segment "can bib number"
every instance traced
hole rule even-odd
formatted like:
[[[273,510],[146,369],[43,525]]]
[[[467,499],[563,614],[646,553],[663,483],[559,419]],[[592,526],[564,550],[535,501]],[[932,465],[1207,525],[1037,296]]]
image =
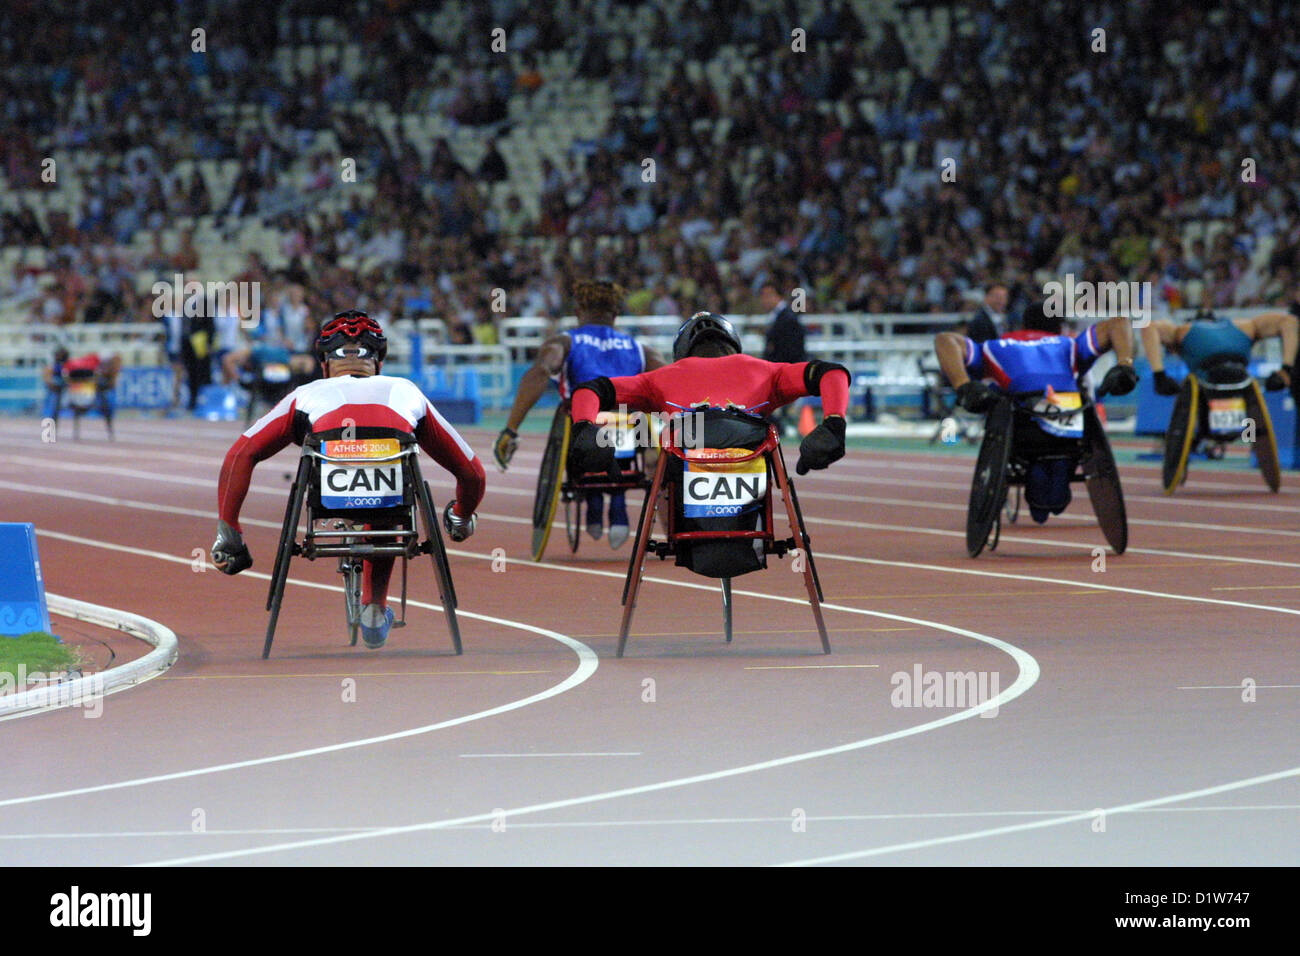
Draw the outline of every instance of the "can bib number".
[[[323,442],[323,454],[329,459],[320,462],[320,493],[322,506],[329,508],[380,508],[401,506],[404,502],[402,467],[399,457],[401,451],[399,443],[394,439],[346,440]]]
[[[1246,406],[1245,399],[1241,397],[1209,399],[1209,428],[1212,433],[1219,434],[1239,434],[1244,427],[1246,415]]]
[[[763,457],[741,462],[727,460],[752,455],[749,449],[708,449],[692,453],[691,457],[684,460],[683,483],[684,515],[689,518],[724,517],[737,515],[756,509],[767,491],[767,476],[766,463]]]
[[[1083,436],[1082,400],[1079,392],[1059,392],[1049,389],[1047,395],[1036,403],[1033,409],[1040,427],[1050,434],[1062,437],[1078,438]]]

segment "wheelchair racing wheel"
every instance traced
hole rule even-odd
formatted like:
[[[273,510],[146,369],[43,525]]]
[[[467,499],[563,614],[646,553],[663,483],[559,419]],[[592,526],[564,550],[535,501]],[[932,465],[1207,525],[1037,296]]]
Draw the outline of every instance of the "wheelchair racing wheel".
[[[983,440],[980,447],[973,476],[967,516],[966,539],[968,554],[973,558],[978,556],[990,542],[990,536],[999,520],[1006,496],[1007,470],[1013,435],[1013,406],[1011,400],[1005,397],[999,399],[987,415]],[[994,537],[993,548],[998,543]]]
[[[1200,388],[1195,375],[1189,374],[1184,380],[1182,388],[1177,396],[1165,434],[1162,470],[1162,482],[1164,493],[1170,496],[1185,481],[1189,455],[1197,439],[1199,420]]]
[[[1258,467],[1270,491],[1275,493],[1279,491],[1281,479],[1281,467],[1277,448],[1276,437],[1268,410],[1258,382],[1252,380],[1244,395],[1246,403],[1246,415],[1255,422],[1255,439],[1253,449]]]
[[[532,557],[533,561],[541,561],[545,551],[561,494],[570,434],[569,406],[567,402],[562,402],[556,410],[541,461],[533,510]],[[573,532],[569,532],[572,547]]]
[[[1089,405],[1084,412],[1084,455],[1081,462],[1088,494],[1103,534],[1116,554],[1123,554],[1126,549],[1128,534],[1126,510],[1119,473],[1109,442],[1094,406]]]

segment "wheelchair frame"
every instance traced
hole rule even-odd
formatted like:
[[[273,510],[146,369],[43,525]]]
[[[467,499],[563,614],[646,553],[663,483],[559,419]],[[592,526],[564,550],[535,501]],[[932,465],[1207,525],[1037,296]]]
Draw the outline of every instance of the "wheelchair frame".
[[[566,537],[571,553],[578,553],[581,531],[580,499],[588,492],[621,493],[638,490],[649,491],[651,483],[645,472],[645,449],[638,447],[632,460],[634,467],[622,470],[626,480],[612,482],[607,475],[593,473],[576,480],[566,476],[568,450],[572,427],[569,401],[561,401],[554,416],[539,470],[533,513],[532,561],[541,561],[548,543],[552,524],[560,502],[564,504]]]
[[[359,626],[361,581],[365,558],[389,556],[402,559],[401,619],[392,626],[405,626],[409,559],[428,553],[433,563],[454,652],[459,656],[463,651],[456,613],[457,601],[444,542],[429,485],[421,475],[414,436],[389,430],[358,428],[358,439],[397,437],[401,449],[396,455],[378,459],[331,459],[320,451],[322,441],[331,439],[330,433],[306,437],[287,505],[266,603],[270,616],[261,658],[268,659],[271,650],[291,558],[302,557],[312,561],[322,557],[337,557],[343,581],[350,646],[356,645]],[[400,461],[403,484],[403,504],[387,508],[330,508],[319,505],[319,467],[322,462],[349,464]],[[298,533],[304,509],[308,528],[300,542]],[[425,536],[421,541],[418,521],[424,520]],[[397,527],[366,528],[373,522]]]
[[[1214,442],[1222,455],[1222,449],[1234,439],[1227,436],[1216,436],[1208,430],[1208,404],[1211,397],[1241,397],[1245,401],[1247,417],[1256,423],[1254,449],[1257,465],[1267,486],[1274,494],[1280,489],[1281,467],[1277,449],[1276,436],[1266,404],[1257,380],[1251,377],[1236,383],[1218,384],[1202,381],[1196,375],[1188,374],[1177,396],[1165,434],[1162,463],[1162,484],[1165,495],[1172,495],[1186,480],[1191,452],[1206,441]]]
[[[1016,410],[1034,414],[1018,404],[1027,399],[1042,397],[1042,392],[1030,392],[1000,397],[987,416],[984,435],[972,480],[967,516],[966,544],[969,557],[976,558],[985,550],[997,550],[1003,517],[1012,524],[1018,518],[1022,491],[1030,466],[1037,461],[1059,458],[1075,461],[1070,483],[1085,483],[1100,528],[1115,554],[1123,554],[1127,547],[1127,518],[1120,478],[1111,448],[1091,397],[1081,388],[1084,429],[1077,452],[1032,456],[1021,455],[1015,448]],[[1011,488],[1015,491],[1014,505],[1008,500]]]
[[[831,649],[821,607],[824,598],[810,543],[793,483],[788,477],[776,425],[768,423],[766,437],[750,455],[729,459],[727,463],[742,463],[763,456],[766,466],[767,481],[762,508],[762,530],[706,531],[678,531],[680,483],[666,481],[670,456],[686,461],[690,452],[674,443],[671,427],[666,429],[661,441],[662,449],[648,496],[639,521],[622,597],[623,613],[616,656],[623,657],[643,575],[646,555],[653,553],[663,560],[676,554],[678,541],[744,539],[762,541],[764,554],[782,557],[788,552],[800,551],[805,558],[803,574],[823,652],[830,655]],[[789,538],[777,539],[774,531],[772,482],[774,478],[782,494],[791,533]],[[731,643],[733,612],[731,578],[721,578],[725,643]],[[664,488],[668,491],[668,528],[665,540],[657,541],[652,538],[655,518]]]

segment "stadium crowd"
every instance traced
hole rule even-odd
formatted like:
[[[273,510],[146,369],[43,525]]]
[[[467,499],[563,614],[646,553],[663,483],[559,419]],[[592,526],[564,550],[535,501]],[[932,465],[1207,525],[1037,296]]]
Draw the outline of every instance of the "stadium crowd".
[[[201,264],[187,232],[169,249],[161,234],[179,216],[211,216],[220,229],[257,216],[280,232],[282,260],[273,271],[256,255],[239,278],[305,287],[313,315],[360,305],[379,318],[443,316],[457,341],[495,341],[490,291],[505,289],[512,314],[561,316],[573,276],[602,274],[629,288],[628,313],[757,312],[764,281],[805,288],[807,311],[952,312],[969,310],[992,282],[1006,283],[1014,312],[1048,276],[1151,281],[1165,306],[1196,305],[1203,285],[1214,307],[1292,304],[1300,262],[1300,11],[1294,3],[1224,2],[1217,11],[1145,0],[1118,5],[1057,0],[980,0],[959,6],[971,29],[954,29],[932,63],[920,64],[895,24],[870,29],[854,3],[681,0],[658,11],[648,35],[618,35],[609,0],[539,4],[512,0],[470,5],[440,30],[434,5],[361,2],[348,32],[367,46],[363,70],[349,78],[326,57],[286,78],[264,67],[279,46],[318,42],[319,16],[340,13],[334,3],[243,0],[174,3],[14,0],[0,9],[0,165],[11,189],[44,188],[41,159],[57,148],[91,157],[90,190],[77,208],[42,218],[20,201],[0,217],[0,245],[42,246],[53,255],[43,269],[20,260],[0,282],[0,295],[39,322],[152,320],[137,272],[165,277]],[[571,49],[581,76],[609,82],[615,110],[602,136],[572,142],[565,163],[545,163],[537,196],[519,196],[508,156],[492,140],[510,127],[509,97],[538,95],[548,82],[545,53]],[[444,139],[428,150],[386,135],[362,107],[381,100],[400,113],[435,113],[479,131],[490,145],[477,168],[465,168]],[[377,184],[375,199],[316,216],[310,200],[335,185],[342,156]],[[237,159],[240,170],[226,195],[180,160]],[[742,69],[691,76],[685,64],[709,62],[724,44],[738,45]],[[262,122],[240,126],[223,107],[233,103],[269,106]],[[333,130],[340,152],[301,159],[323,129]],[[1224,227],[1184,245],[1185,228],[1211,219]],[[493,53],[487,37],[504,27],[510,54]],[[206,52],[191,50],[194,25],[206,28]],[[443,54],[455,54],[457,70],[437,66]]]

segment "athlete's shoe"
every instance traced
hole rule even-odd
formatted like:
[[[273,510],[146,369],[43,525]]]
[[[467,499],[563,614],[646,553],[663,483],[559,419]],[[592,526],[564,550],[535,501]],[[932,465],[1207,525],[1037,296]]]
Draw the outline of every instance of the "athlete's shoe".
[[[625,497],[620,494],[611,496],[609,511],[609,542],[612,549],[618,549],[629,538],[629,522]]]
[[[360,614],[360,630],[362,638],[367,648],[374,649],[382,648],[385,644],[395,616],[391,608],[376,604],[367,604],[362,607]]]

